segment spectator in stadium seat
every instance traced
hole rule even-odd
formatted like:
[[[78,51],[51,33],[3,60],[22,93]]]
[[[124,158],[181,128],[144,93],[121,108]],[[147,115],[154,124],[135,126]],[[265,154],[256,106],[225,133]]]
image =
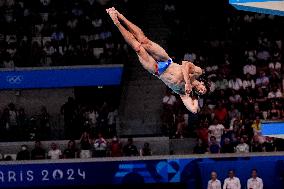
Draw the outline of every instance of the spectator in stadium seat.
[[[29,160],[32,158],[30,157],[31,155],[28,149],[27,145],[21,145],[21,151],[17,153],[16,161],[17,160]]]
[[[277,108],[275,102],[272,102],[271,105],[271,107],[269,111],[268,112],[268,117],[266,118],[273,120],[279,120],[281,116],[281,112],[280,109]]]
[[[221,188],[221,184],[220,180],[217,179],[217,173],[214,171],[212,171],[211,174],[211,178],[208,182],[207,189],[223,189]]]
[[[147,142],[145,142],[143,146],[143,148],[141,148],[139,152],[140,156],[151,156],[152,155],[152,151],[150,147],[150,144]]]
[[[226,138],[225,137],[224,142],[221,146],[221,153],[234,153],[234,147],[230,140],[230,138]]]
[[[214,117],[218,122],[223,124],[223,122],[224,124],[226,120],[228,115],[228,112],[225,106],[220,102],[218,102],[217,107],[215,109],[214,113]]]
[[[268,65],[269,68],[272,73],[274,71],[279,72],[281,70],[282,64],[280,62],[276,61],[272,62],[271,61]]]
[[[269,83],[270,85],[275,87],[277,88],[281,88],[281,82],[282,82],[281,78],[281,74],[275,71],[273,71],[270,75],[269,79]]]
[[[74,140],[72,140],[68,141],[68,143],[67,147],[64,151],[63,154],[63,158],[68,159],[73,159],[79,157],[79,151],[76,147],[76,144]]]
[[[51,144],[51,148],[48,152],[48,156],[47,154],[48,159],[56,160],[57,159],[61,159],[62,157],[62,151],[58,148],[57,144],[53,143]]]
[[[278,98],[282,98],[283,96],[281,90],[279,89],[275,86],[271,89],[273,90],[269,92],[267,98],[269,99]]]
[[[248,153],[250,148],[248,144],[245,143],[244,137],[241,137],[240,140],[239,144],[237,145],[235,150],[237,154],[238,153]]]
[[[207,103],[208,102],[205,102],[198,115],[200,121],[201,119],[201,121],[204,120],[204,124],[206,122],[207,124],[209,124],[207,123],[212,121],[212,110]]]
[[[259,103],[261,102],[265,102],[267,98],[267,94],[265,90],[263,88],[259,87],[255,88],[257,89],[256,92],[255,97],[255,101]]]
[[[128,138],[127,144],[123,147],[123,152],[124,156],[136,156],[138,155],[138,151],[137,148],[133,143],[133,138]]]
[[[264,71],[260,71],[259,76],[256,80],[256,86],[258,86],[265,89],[268,87],[269,83],[269,78],[267,77],[265,72]]]
[[[263,46],[264,47],[260,47],[256,55],[257,59],[263,61],[267,61],[271,56],[268,50],[268,48],[267,48]]]
[[[220,153],[220,144],[216,141],[216,137],[215,136],[211,136],[210,138],[209,149],[208,151],[212,154],[215,154]]]
[[[209,134],[209,138],[210,140],[213,135],[216,139],[217,143],[221,144],[220,143],[221,141],[221,137],[224,132],[225,128],[224,125],[220,124],[216,119],[213,122],[213,124],[209,126],[208,130]]]
[[[207,148],[205,144],[204,146],[204,144],[200,138],[199,137],[196,141],[196,144],[193,149],[193,153],[196,154],[203,154],[207,152],[206,148]]]
[[[196,131],[197,137],[197,138],[201,140],[204,145],[207,146],[208,144],[208,121],[204,120],[206,121],[200,121],[200,124]]]
[[[108,142],[104,139],[102,134],[100,133],[99,132],[98,137],[94,142],[94,157],[106,157],[107,143]]]
[[[228,81],[222,73],[219,77],[219,79],[217,80],[215,84],[216,86],[216,90],[226,90],[229,86],[229,82]]]
[[[249,151],[254,152],[263,152],[263,146],[259,141],[258,137],[253,137],[251,145],[251,150]]]
[[[246,76],[243,80],[242,83],[243,83],[242,87],[243,85],[243,89],[249,88],[250,89],[254,89],[255,87],[255,82],[253,78],[252,79],[250,74],[246,74]]]
[[[234,170],[229,170],[228,173],[228,178],[227,178],[224,180],[223,189],[241,189],[241,184],[239,178],[235,177],[235,173]]]
[[[257,116],[255,120],[254,119],[253,123],[251,127],[253,128],[254,135],[258,135],[260,132],[260,125],[261,127],[260,117]]]
[[[233,90],[231,91],[232,93],[230,97],[229,96],[229,100],[232,104],[236,104],[241,103],[242,99],[240,95],[237,91]]]
[[[91,127],[91,128],[95,128],[97,125],[97,119],[99,115],[99,114],[95,107],[90,107],[86,112],[86,117]]]
[[[35,141],[35,147],[31,152],[31,158],[32,160],[36,160],[45,159],[46,157],[46,152],[41,146],[41,142],[39,141]]]
[[[84,159],[87,158],[91,158],[91,150],[90,152],[92,145],[91,147],[92,141],[88,132],[85,131],[81,136],[80,140],[81,150],[80,154],[80,158]]]
[[[236,119],[240,118],[241,114],[239,110],[238,109],[237,107],[236,109],[236,105],[232,104],[230,109],[228,113],[228,116],[230,120]]]
[[[110,147],[109,145],[110,151],[110,156],[113,157],[121,157],[123,155],[122,150],[122,145],[121,143],[117,137],[118,136],[114,136],[112,139],[111,143],[110,141]]]
[[[244,66],[243,69],[243,74],[247,76],[251,76],[249,75],[254,76],[256,73],[256,67],[253,63],[252,65],[252,61],[248,61],[250,62]]]
[[[263,189],[263,181],[262,179],[258,177],[257,170],[255,169],[254,168],[251,172],[251,178],[247,180],[247,189]]]
[[[239,78],[234,76],[233,78],[229,80],[229,88],[237,91],[241,89],[242,89],[242,80]]]

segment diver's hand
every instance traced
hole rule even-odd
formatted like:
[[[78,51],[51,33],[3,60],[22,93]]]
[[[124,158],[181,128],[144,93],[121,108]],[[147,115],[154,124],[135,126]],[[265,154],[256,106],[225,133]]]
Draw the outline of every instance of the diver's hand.
[[[185,86],[185,92],[186,94],[190,94],[192,90],[192,88],[191,84],[186,83]]]

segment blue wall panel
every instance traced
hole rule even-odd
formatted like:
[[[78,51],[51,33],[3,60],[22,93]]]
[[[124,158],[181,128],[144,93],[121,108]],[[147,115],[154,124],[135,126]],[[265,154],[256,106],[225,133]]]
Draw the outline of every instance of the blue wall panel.
[[[69,67],[57,69],[56,68],[50,69],[22,69],[10,71],[0,71],[0,89],[14,89],[37,88],[60,88],[65,87],[88,86],[116,85],[120,85],[123,68],[122,66],[115,66],[111,67],[74,67],[76,68]]]
[[[86,185],[91,186],[111,184],[150,183],[186,183],[189,189],[205,189],[210,176],[210,172],[214,170],[218,173],[219,179],[223,182],[227,175],[227,172],[231,169],[235,170],[237,175],[240,179],[242,184],[242,188],[245,188],[246,182],[250,175],[252,169],[258,169],[259,175],[263,180],[266,189],[277,189],[284,188],[283,182],[284,174],[284,156],[259,156],[254,157],[200,158],[171,158],[165,157],[165,159],[133,160],[129,161],[125,160],[117,161],[103,161],[89,160],[89,162],[83,162],[77,161],[67,163],[63,161],[49,162],[43,162],[24,164],[5,164],[5,162],[0,164],[0,184],[1,188],[18,187],[36,187],[59,186],[71,186]]]

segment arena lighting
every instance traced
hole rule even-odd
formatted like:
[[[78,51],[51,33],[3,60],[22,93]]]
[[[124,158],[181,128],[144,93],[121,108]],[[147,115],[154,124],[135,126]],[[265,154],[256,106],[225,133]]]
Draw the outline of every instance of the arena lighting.
[[[279,138],[280,138],[284,139],[284,121],[262,121],[261,124],[261,134],[264,136]]]
[[[267,14],[275,15],[284,16],[284,0],[229,0],[229,3],[237,9],[247,11],[260,13]]]

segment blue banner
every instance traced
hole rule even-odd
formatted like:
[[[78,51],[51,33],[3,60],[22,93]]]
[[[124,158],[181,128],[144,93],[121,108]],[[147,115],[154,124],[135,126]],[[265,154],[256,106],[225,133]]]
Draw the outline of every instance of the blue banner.
[[[119,65],[112,66],[95,66],[73,67],[49,68],[44,69],[44,68],[39,69],[33,68],[21,68],[13,70],[6,70],[0,71],[0,89],[20,89],[43,88],[61,88],[65,87],[88,86],[93,86],[116,85],[120,85],[121,81],[123,66]]]
[[[188,158],[180,156],[166,156],[162,159],[154,158],[143,158],[143,160],[137,160],[140,158],[133,158],[129,160],[125,159],[121,160],[103,161],[103,159],[85,160],[65,160],[45,162],[38,161],[34,163],[24,162],[19,163],[15,162],[4,162],[0,163],[0,188],[40,187],[63,186],[95,186],[100,185],[139,184],[186,183],[190,189],[206,189],[208,180],[209,180],[211,171],[216,171],[218,175],[218,179],[223,183],[228,171],[233,169],[240,180],[243,188],[245,188],[247,179],[250,178],[251,170],[258,169],[258,175],[264,180],[264,188],[269,189],[276,189],[284,188],[284,156],[247,156],[237,157],[233,154],[221,158],[207,157],[202,158],[197,156],[194,157],[190,156]]]
[[[276,122],[262,122],[261,125],[261,131],[262,135],[267,136],[277,137],[282,138],[284,135],[284,122],[282,121],[278,121],[280,122],[274,121]]]
[[[5,187],[5,188],[14,187],[36,187],[59,186],[82,186],[86,185],[91,186],[95,185],[118,184],[141,183],[167,183],[170,181],[168,175],[168,165],[166,160],[151,160],[147,161],[118,161],[110,162],[106,161],[100,162],[91,162],[69,163],[49,163],[8,165],[0,165],[0,188]]]

